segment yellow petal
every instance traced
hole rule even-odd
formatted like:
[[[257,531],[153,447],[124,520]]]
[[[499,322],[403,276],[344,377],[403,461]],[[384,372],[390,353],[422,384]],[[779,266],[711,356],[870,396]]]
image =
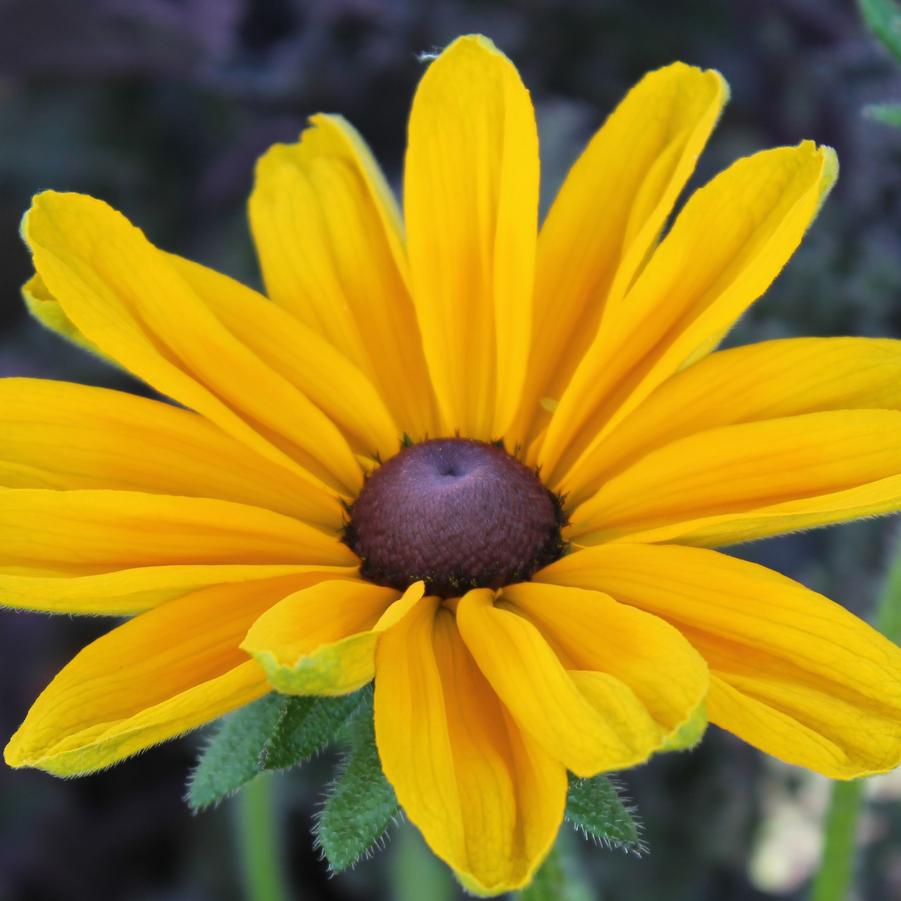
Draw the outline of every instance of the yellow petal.
[[[64,777],[99,770],[160,742],[187,732],[271,691],[261,668],[237,647],[250,622],[291,589],[291,579],[207,588],[159,607],[126,622],[86,647],[61,671],[32,706],[25,721],[4,750],[6,763],[15,767],[36,767]]]
[[[901,340],[854,338],[798,338],[763,342],[715,353],[667,380],[597,446],[567,477],[569,503],[578,503],[597,491],[603,482],[651,450],[697,432],[741,422],[750,422],[821,411],[848,409],[901,409]]]
[[[352,566],[359,562],[353,553],[338,540],[294,519],[261,509],[217,500],[144,494],[124,491],[84,490],[0,489],[0,571],[10,575],[87,575],[142,566],[187,564],[280,563]]]
[[[341,429],[356,452],[386,458],[397,451],[402,432],[372,382],[352,363],[321,336],[253,290],[226,276],[186,259],[170,255],[169,260],[195,293],[231,333],[240,339],[267,366],[296,388]]]
[[[501,598],[531,621],[551,645],[569,670],[598,671],[618,679],[632,690],[667,736],[671,736],[692,719],[706,696],[708,680],[706,663],[679,633],[660,618],[619,603],[600,592],[530,582],[505,587]]]
[[[425,350],[447,434],[458,430],[470,437],[486,440],[501,437],[515,414],[526,372],[530,340],[539,175],[537,135],[531,100],[513,64],[484,37],[468,36],[457,39],[430,65],[418,87],[410,119],[404,190],[411,284]]]
[[[5,487],[70,489],[81,488],[118,489],[177,495],[211,497],[263,507],[296,517],[337,535],[343,516],[336,497],[250,450],[201,417],[174,406],[112,390],[37,379],[11,378],[0,380],[0,485]]]
[[[262,665],[273,688],[284,694],[336,696],[354,691],[373,679],[375,647],[378,635],[383,629],[382,617],[395,602],[405,610],[422,597],[424,585],[420,582],[411,587],[400,600],[398,590],[358,580],[331,580],[300,591],[283,599],[253,624],[241,646]]]
[[[114,361],[104,355],[93,343],[86,339],[66,315],[55,298],[49,292],[40,276],[35,274],[22,286],[22,293],[27,309],[42,325],[80,348],[100,357],[112,365],[116,365]]]
[[[135,614],[196,590],[217,585],[240,583],[296,575],[292,590],[329,578],[354,578],[356,567],[338,566],[283,564],[185,564],[175,565],[145,566],[91,575],[75,575],[61,574],[46,576],[0,574],[0,605],[20,609],[62,613],[84,613],[92,615],[120,615]]]
[[[667,619],[687,637],[707,660],[714,680],[708,700],[710,720],[770,754],[835,778],[850,778],[894,768],[901,762],[901,649],[832,601],[768,569],[705,549],[663,545],[608,544],[583,550],[562,559],[535,576],[542,581],[606,591],[619,600]]]
[[[268,294],[275,302],[324,338],[374,380],[403,430],[417,439],[436,432],[434,403],[415,315],[406,282],[406,262],[399,214],[388,186],[360,135],[339,116],[317,115],[296,145],[275,145],[259,161],[249,207],[251,225]]]
[[[713,128],[728,95],[727,85],[717,72],[676,63],[648,74],[632,89],[592,139],[570,171],[539,234],[533,333],[541,338],[533,343],[520,415],[509,445],[527,440],[532,423],[544,424],[548,417],[540,414],[541,397],[559,398],[575,368],[596,333],[603,311],[611,312],[645,260]]]
[[[89,341],[153,387],[199,413],[257,451],[308,478],[321,480],[335,490],[353,493],[361,484],[361,473],[351,448],[336,426],[298,390],[229,331],[184,279],[168,256],[152,246],[140,231],[107,205],[87,196],[46,192],[36,197],[23,222],[23,235],[32,250],[36,270],[69,319]]]
[[[424,598],[379,638],[375,695],[376,736],[382,765],[407,816],[422,832],[431,849],[454,869],[464,886],[478,894],[497,894],[526,885],[553,843],[562,820],[566,793],[566,771],[515,726],[464,647],[449,609],[439,608],[440,598]]]
[[[572,515],[572,537],[580,544],[592,544],[628,535],[630,541],[676,540],[681,543],[726,544],[858,517],[889,513],[901,508],[901,412],[886,410],[838,410],[727,426],[685,437],[652,452],[610,480]]]
[[[493,605],[493,593],[485,588],[468,592],[459,603],[457,617],[460,633],[482,672],[520,727],[550,754],[579,776],[629,767],[645,760],[664,741],[661,731],[630,687],[612,675],[596,671],[567,670],[537,628],[523,617]]]
[[[583,453],[590,453],[606,433],[657,386],[677,372],[687,358],[710,339],[723,333],[767,288],[796,249],[835,179],[837,168],[833,151],[805,142],[796,147],[765,151],[737,162],[691,197],[670,231],[623,300],[618,315],[608,318],[579,366],[551,420],[538,457],[549,479],[558,479]]]

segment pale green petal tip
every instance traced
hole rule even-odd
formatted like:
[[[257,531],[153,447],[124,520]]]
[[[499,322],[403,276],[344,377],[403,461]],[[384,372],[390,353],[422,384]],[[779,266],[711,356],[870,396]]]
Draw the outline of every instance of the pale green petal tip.
[[[661,748],[661,752],[691,750],[699,744],[705,733],[708,725],[708,717],[706,703],[702,702],[691,715],[667,740]]]

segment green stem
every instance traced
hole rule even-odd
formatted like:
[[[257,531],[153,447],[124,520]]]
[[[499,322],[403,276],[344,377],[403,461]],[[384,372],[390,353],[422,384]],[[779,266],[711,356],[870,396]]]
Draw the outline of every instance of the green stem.
[[[859,781],[833,782],[830,805],[825,824],[825,837],[821,865],[813,886],[812,901],[847,901],[853,880],[858,820],[863,801],[863,783]],[[901,541],[899,541],[891,562],[877,605],[875,617],[875,627],[894,643],[901,643]]]
[[[854,867],[858,818],[862,799],[862,781],[833,782],[830,805],[825,828],[825,838],[821,866],[814,883],[812,901],[846,901],[852,882]]]
[[[288,901],[289,897],[279,844],[278,818],[274,790],[274,778],[272,774],[265,773],[258,776],[246,785],[236,798],[236,837],[247,901]]]

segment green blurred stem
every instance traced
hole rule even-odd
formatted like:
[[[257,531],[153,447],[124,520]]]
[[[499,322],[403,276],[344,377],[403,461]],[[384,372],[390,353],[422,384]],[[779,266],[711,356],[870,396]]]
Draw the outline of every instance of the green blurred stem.
[[[236,798],[236,837],[247,901],[288,901],[289,897],[279,844],[278,819],[273,775],[265,773],[258,776],[246,785]]]
[[[825,827],[825,839],[821,867],[814,883],[812,901],[845,901],[851,888],[854,867],[858,818],[861,805],[863,783],[859,781],[833,783],[830,805]]]
[[[833,782],[830,805],[825,824],[825,838],[821,866],[813,885],[812,901],[847,901],[853,881],[858,821],[863,799],[863,781]],[[894,643],[901,643],[901,541],[898,541],[884,585],[877,603],[875,627]]]

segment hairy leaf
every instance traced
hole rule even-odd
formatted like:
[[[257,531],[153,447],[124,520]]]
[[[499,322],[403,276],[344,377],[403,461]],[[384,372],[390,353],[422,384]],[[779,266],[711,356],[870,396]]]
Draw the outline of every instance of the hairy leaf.
[[[328,745],[363,698],[362,691],[351,695],[336,697],[295,697],[273,693],[225,717],[205,748],[189,780],[187,801],[195,811],[219,802],[233,793],[264,770],[286,769],[301,763]]]
[[[283,695],[270,694],[224,718],[207,745],[189,779],[187,802],[195,811],[219,802],[232,794],[261,771],[261,754],[291,699]]]
[[[617,787],[612,780],[602,775],[589,778],[571,778],[567,802],[566,819],[586,836],[609,847],[618,847],[636,854],[642,853],[647,849],[641,839],[641,826],[635,814],[635,810],[624,802]]]
[[[348,753],[325,801],[314,828],[316,842],[333,870],[339,872],[351,866],[379,845],[386,831],[399,814],[399,807],[393,790],[382,771],[375,743],[371,692],[367,691],[367,696],[343,731],[343,738],[348,742]]]

